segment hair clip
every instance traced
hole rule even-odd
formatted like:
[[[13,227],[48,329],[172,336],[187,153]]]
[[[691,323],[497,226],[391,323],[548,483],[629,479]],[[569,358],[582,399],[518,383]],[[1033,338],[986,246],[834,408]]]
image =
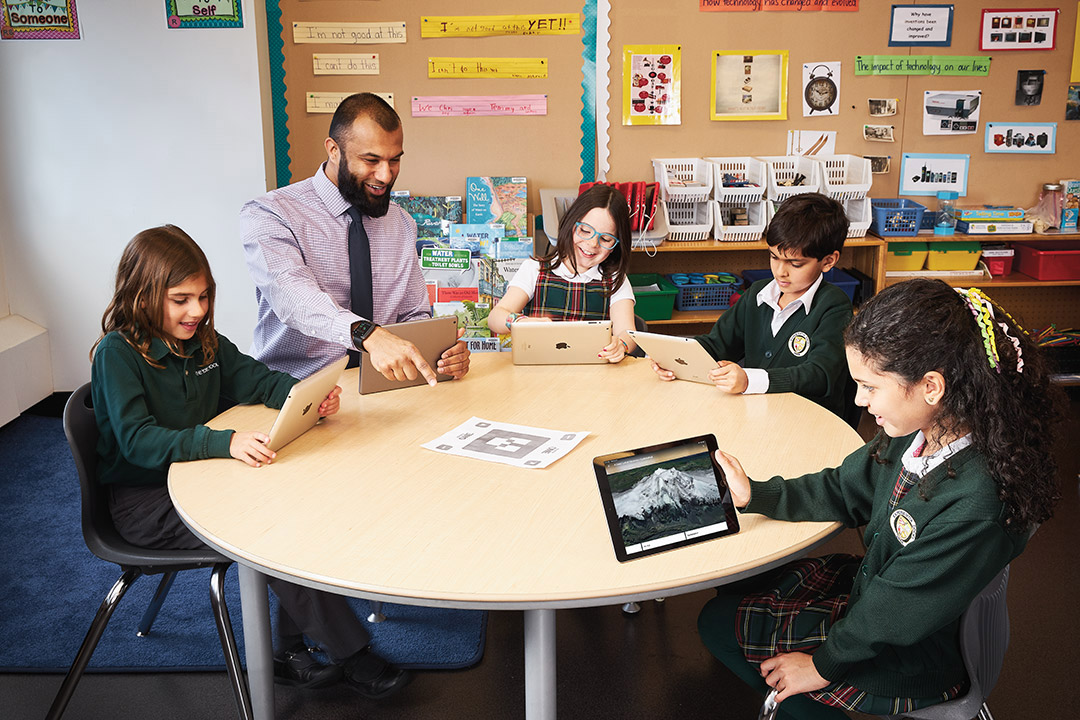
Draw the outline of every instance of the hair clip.
[[[1021,374],[1023,367],[1022,351],[1019,339],[1011,334],[1006,323],[997,319],[995,313],[995,305],[991,299],[979,289],[974,287],[969,289],[955,288],[956,292],[961,295],[975,319],[980,331],[990,367],[1000,373],[1000,356],[998,352],[994,326],[995,320],[1013,346],[1017,357],[1017,372]],[[1023,331],[1020,325],[1005,311],[998,307],[1016,326],[1019,330]]]

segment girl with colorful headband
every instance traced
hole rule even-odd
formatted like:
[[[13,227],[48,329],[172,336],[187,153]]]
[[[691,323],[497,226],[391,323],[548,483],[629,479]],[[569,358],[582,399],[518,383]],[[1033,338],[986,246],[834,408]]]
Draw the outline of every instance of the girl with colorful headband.
[[[836,467],[797,478],[750,482],[736,458],[717,452],[737,507],[787,521],[839,521],[850,527],[864,526],[865,557],[834,555],[795,562],[758,583],[751,594],[721,594],[706,605],[699,618],[699,631],[708,649],[747,682],[763,691],[775,687],[782,717],[846,718],[840,708],[873,714],[899,714],[962,695],[968,681],[958,642],[958,619],[974,597],[1023,549],[1035,528],[1050,517],[1059,494],[1052,448],[1058,401],[1037,346],[1011,317],[978,289],[955,289],[938,280],[917,279],[891,286],[866,302],[844,333],[848,365],[858,387],[855,403],[870,410],[881,429],[875,438]]]

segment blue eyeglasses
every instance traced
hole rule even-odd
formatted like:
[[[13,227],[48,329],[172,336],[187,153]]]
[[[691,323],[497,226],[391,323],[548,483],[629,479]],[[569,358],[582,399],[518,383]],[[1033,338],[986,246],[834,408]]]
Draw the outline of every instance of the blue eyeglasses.
[[[583,240],[590,240],[596,237],[601,247],[608,249],[613,248],[619,244],[619,238],[611,234],[598,231],[592,226],[584,222],[579,221],[575,223],[575,230]]]

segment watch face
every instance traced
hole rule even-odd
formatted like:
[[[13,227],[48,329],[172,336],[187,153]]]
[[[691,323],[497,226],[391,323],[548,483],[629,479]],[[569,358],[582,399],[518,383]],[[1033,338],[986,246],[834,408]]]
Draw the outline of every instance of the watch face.
[[[823,77],[812,78],[805,88],[805,98],[808,106],[814,110],[825,110],[831,107],[835,102],[837,98],[837,89],[835,84],[831,79]]]

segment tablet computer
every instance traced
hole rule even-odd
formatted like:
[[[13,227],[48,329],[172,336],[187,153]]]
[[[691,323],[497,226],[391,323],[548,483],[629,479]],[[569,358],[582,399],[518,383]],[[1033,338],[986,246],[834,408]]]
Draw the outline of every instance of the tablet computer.
[[[595,457],[593,463],[611,540],[618,560],[622,562],[736,533],[739,529],[738,517],[721,469],[714,459],[717,443],[715,436],[708,434]]]
[[[336,385],[347,363],[347,355],[295,384],[291,389],[270,430],[267,446],[272,451],[278,450],[307,431],[319,421],[318,409],[322,402]]]
[[[680,337],[634,330],[629,333],[646,354],[661,367],[672,372],[679,379],[708,384],[712,384],[707,374],[719,364],[698,341],[693,338]]]
[[[381,326],[391,333],[414,344],[435,373],[438,381],[450,380],[453,376],[437,373],[437,363],[442,354],[457,343],[457,317],[452,315]],[[388,379],[375,369],[368,353],[361,353],[359,388],[360,394],[367,394],[389,390],[426,384],[426,379],[420,374],[413,380],[402,380]]]
[[[612,324],[610,320],[588,320],[584,321],[517,322],[510,324],[512,357],[513,363],[519,365],[556,365],[606,363],[605,359],[598,357],[600,350],[611,343],[611,330]]]

